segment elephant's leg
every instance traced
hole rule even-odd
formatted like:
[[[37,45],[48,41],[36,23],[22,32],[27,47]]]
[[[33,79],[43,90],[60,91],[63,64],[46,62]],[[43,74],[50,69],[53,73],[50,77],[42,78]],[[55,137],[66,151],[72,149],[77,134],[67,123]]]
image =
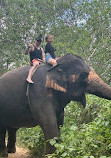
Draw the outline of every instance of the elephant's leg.
[[[6,130],[4,127],[3,129],[0,125],[0,157],[8,157],[8,154],[5,142]]]
[[[16,133],[17,129],[12,128],[8,128],[8,143],[7,147],[8,149],[8,153],[15,153],[16,151],[16,145],[15,147],[16,139]]]
[[[63,126],[64,122],[64,107],[61,111],[60,116],[58,123],[59,126]]]
[[[57,122],[59,133],[59,137],[60,135],[60,126],[63,126],[64,122],[64,109],[61,110],[59,115],[57,115]]]
[[[57,122],[56,118],[54,122],[54,116],[53,118],[49,118],[51,119],[47,121],[49,122],[44,122],[44,124],[42,126],[42,130],[43,130],[46,142],[46,154],[50,154],[54,152],[55,151],[55,147],[50,144],[48,140],[53,139],[55,137],[59,137],[59,133],[57,123]]]

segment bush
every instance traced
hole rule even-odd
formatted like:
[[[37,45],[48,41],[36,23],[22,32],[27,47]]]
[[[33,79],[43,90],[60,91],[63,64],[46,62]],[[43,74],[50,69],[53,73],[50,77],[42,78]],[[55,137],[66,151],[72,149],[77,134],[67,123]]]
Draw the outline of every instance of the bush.
[[[58,145],[54,139],[49,142],[54,145],[57,149],[55,153],[51,155],[49,155],[49,158],[56,157],[59,155],[59,157],[64,158],[95,158],[102,157],[100,158],[110,157],[111,155],[111,106],[111,102],[108,101],[103,99],[100,99],[94,96],[88,96],[87,99],[87,108],[85,109],[81,108],[80,109],[76,103],[72,102],[66,107],[65,111],[66,113],[65,118],[65,122],[64,127],[61,127],[61,141]]]
[[[38,158],[42,157],[43,154],[44,156],[45,146],[45,142],[43,133],[40,127],[36,126],[38,127],[30,128],[22,128],[18,130],[18,140],[19,144],[24,146],[24,145],[28,147],[31,151],[31,152],[34,157],[36,156],[36,158]]]

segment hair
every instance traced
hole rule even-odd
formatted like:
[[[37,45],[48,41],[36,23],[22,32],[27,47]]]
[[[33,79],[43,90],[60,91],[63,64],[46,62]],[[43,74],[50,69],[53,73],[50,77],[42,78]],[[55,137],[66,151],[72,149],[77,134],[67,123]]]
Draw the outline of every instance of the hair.
[[[50,36],[53,37],[52,35],[47,35],[45,38],[46,43],[47,41]]]
[[[42,35],[41,34],[34,40],[39,41],[43,42],[42,41]]]

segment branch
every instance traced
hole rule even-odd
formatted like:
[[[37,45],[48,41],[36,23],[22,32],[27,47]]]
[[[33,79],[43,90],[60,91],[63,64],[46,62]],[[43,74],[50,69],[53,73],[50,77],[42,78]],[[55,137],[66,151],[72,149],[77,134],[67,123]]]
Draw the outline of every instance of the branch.
[[[96,49],[96,47],[88,58],[87,61],[88,65],[89,64],[91,59],[95,53]]]

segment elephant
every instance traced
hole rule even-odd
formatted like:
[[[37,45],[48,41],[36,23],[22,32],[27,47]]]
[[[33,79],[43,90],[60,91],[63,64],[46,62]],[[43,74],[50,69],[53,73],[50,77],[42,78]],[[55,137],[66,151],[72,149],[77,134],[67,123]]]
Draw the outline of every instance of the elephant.
[[[16,140],[16,132],[19,128],[26,127],[32,127],[40,125],[44,134],[46,142],[46,154],[53,153],[55,149],[47,140],[60,136],[59,132],[60,128],[60,124],[62,127],[64,123],[64,109],[67,104],[71,101],[76,101],[81,103],[85,108],[86,104],[86,99],[85,94],[93,94],[99,97],[111,100],[111,87],[106,84],[95,72],[91,67],[87,65],[81,57],[76,55],[67,54],[57,59],[57,65],[53,67],[48,64],[41,64],[34,73],[32,78],[35,84],[28,84],[26,80],[30,66],[23,66],[15,69],[6,73],[0,77],[0,91],[1,89],[0,96],[0,156],[4,157],[8,157],[8,153],[13,153],[17,151],[15,146]],[[6,131],[8,131],[8,140],[7,147],[5,140]]]

